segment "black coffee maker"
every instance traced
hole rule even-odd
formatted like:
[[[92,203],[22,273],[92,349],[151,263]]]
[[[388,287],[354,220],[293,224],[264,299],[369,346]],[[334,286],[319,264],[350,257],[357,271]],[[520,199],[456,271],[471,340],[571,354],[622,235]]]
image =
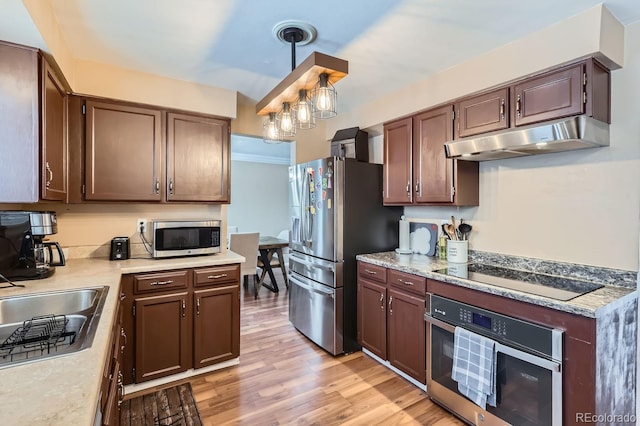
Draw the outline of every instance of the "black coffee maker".
[[[55,272],[55,266],[65,266],[65,258],[59,243],[44,241],[47,236],[57,233],[57,218],[55,212],[48,211],[42,212],[16,211],[0,211],[0,273],[5,279],[14,281],[47,278]]]

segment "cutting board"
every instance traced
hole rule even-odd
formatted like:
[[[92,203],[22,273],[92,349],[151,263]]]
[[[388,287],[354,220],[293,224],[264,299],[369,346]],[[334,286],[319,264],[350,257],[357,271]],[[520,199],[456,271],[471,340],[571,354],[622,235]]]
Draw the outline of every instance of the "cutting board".
[[[438,238],[438,225],[433,223],[410,222],[410,248],[413,253],[421,254],[429,256],[435,256],[436,245]]]

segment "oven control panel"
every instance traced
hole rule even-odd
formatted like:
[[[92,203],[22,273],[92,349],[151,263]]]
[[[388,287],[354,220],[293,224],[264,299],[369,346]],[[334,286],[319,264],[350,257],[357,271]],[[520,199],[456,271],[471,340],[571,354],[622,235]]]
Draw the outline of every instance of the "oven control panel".
[[[464,323],[481,327],[491,331],[496,334],[502,336],[507,336],[507,328],[508,330],[507,322],[499,318],[494,318],[477,313],[470,309],[465,309],[464,307],[460,307],[458,311],[458,319]]]
[[[514,343],[529,350],[554,358],[561,353],[562,341],[562,331],[515,318],[436,295],[430,294],[429,311],[427,315],[455,326],[462,327],[486,337],[507,343]]]

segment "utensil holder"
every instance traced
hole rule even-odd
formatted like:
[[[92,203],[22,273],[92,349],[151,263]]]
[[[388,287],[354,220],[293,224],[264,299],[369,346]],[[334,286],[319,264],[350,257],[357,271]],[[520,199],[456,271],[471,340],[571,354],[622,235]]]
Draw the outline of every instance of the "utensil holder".
[[[447,242],[447,261],[455,263],[466,263],[468,260],[468,240],[451,240]]]

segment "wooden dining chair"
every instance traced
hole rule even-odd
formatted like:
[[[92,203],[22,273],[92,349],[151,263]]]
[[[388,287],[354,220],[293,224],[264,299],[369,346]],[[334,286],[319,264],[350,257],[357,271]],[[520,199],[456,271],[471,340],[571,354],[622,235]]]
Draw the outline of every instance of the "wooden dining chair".
[[[243,278],[243,286],[248,289],[248,277],[252,275],[254,290],[254,298],[257,298],[259,282],[257,272],[257,257],[259,242],[259,233],[233,233],[229,234],[229,249],[232,251],[245,257],[246,261],[241,264],[241,275]]]

